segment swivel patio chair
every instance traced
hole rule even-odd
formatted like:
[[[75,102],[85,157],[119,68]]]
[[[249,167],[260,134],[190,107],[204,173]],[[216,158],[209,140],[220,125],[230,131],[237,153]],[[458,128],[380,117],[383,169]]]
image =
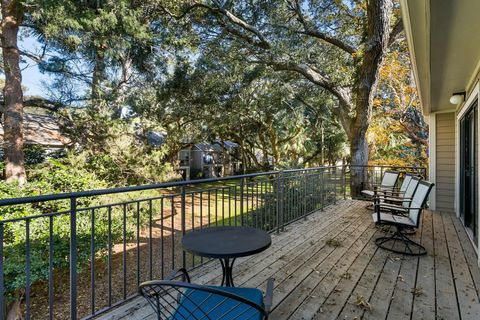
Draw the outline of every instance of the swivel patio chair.
[[[435,184],[425,181],[420,181],[412,199],[407,209],[407,215],[400,215],[389,212],[382,211],[378,198],[376,201],[375,206],[375,212],[371,215],[376,224],[389,225],[393,226],[395,230],[391,236],[380,237],[375,240],[377,246],[389,251],[402,254],[411,255],[422,255],[426,254],[426,249],[420,244],[415,242],[408,237],[404,230],[410,228],[418,228],[420,223],[421,214],[430,192],[434,185]],[[401,247],[399,248],[395,247],[398,243]]]
[[[387,210],[397,212],[401,214],[407,213],[409,207],[416,190],[421,179],[411,175],[406,175],[401,187],[398,192],[380,192],[374,197],[373,202],[377,201],[380,205],[380,210]]]
[[[250,319],[254,320],[267,319],[272,305],[273,289],[273,279],[268,279],[265,298],[261,290],[254,288],[227,287],[200,285],[190,283],[190,279],[185,269],[180,269],[178,272],[167,278],[169,280],[155,280],[142,283],[139,287],[139,294],[146,298],[149,303],[157,314],[157,319],[182,320],[197,320],[201,319],[210,320],[217,320]],[[173,280],[180,272],[184,281],[179,281]]]
[[[382,178],[380,185],[376,184],[373,185],[373,190],[362,190],[361,192],[363,195],[371,198],[375,195],[376,191],[382,190],[383,191],[393,191],[400,175],[400,172],[396,171],[386,170]]]

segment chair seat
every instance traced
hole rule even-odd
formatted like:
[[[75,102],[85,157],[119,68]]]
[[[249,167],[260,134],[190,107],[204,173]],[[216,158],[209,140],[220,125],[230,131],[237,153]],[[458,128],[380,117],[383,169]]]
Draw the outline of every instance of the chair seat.
[[[380,223],[385,222],[395,224],[400,224],[402,225],[415,227],[416,225],[415,224],[409,217],[396,215],[388,213],[381,212],[380,215]],[[372,216],[373,220],[375,223],[379,222],[377,213],[373,213]]]
[[[370,197],[373,197],[374,195],[374,191],[370,190],[362,190],[361,193]]]
[[[235,300],[226,298],[226,297],[199,290],[194,290],[188,289],[178,306],[172,320],[199,319],[207,319],[204,315],[208,313],[208,319],[219,319],[225,320],[242,319],[249,319],[258,320],[262,319],[261,313],[256,309],[252,307]],[[213,288],[238,295],[263,307],[263,295],[261,290],[253,288],[227,287],[211,286]]]

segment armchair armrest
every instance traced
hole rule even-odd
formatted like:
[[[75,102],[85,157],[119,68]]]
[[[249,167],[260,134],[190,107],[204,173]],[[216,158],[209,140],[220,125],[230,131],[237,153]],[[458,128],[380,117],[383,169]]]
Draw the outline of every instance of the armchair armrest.
[[[384,196],[379,196],[381,199],[382,200],[394,201],[399,202],[411,202],[413,199],[409,197],[398,197],[386,195]]]
[[[394,190],[395,188],[395,186],[386,186],[379,184],[372,184],[372,186],[375,190],[375,188],[379,190]]]
[[[167,280],[171,281],[180,276],[182,277],[182,281],[190,283],[191,282],[190,277],[187,270],[184,268],[179,268],[181,269],[174,270],[164,279]]]
[[[381,207],[379,208],[384,208],[392,210],[405,212],[408,211],[409,208],[408,208],[401,206],[393,204],[382,203],[382,204],[378,205]]]
[[[265,311],[268,313],[270,313],[272,305],[273,298],[274,280],[273,278],[269,278],[267,281],[266,293],[265,296],[264,301]]]
[[[403,191],[387,190],[381,189],[376,191],[378,192],[376,193],[389,194],[393,194],[398,195],[405,194],[405,192]]]

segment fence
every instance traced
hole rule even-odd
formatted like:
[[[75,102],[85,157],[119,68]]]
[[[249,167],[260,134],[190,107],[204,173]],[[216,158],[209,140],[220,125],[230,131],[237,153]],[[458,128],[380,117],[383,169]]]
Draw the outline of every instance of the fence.
[[[0,318],[5,317],[6,306],[22,299],[23,316],[27,319],[36,318],[46,319],[65,318],[68,313],[71,319],[95,317],[136,296],[138,284],[149,279],[162,278],[173,269],[180,267],[194,269],[208,261],[183,251],[181,244],[182,235],[191,230],[208,226],[229,225],[251,226],[270,232],[281,232],[285,226],[349,195],[349,166],[334,166],[308,169],[279,171],[211,179],[165,183],[161,184],[23,198],[0,200],[0,258],[0,311]],[[392,167],[368,167],[368,181],[378,179],[383,171]],[[424,168],[393,168],[414,171]]]

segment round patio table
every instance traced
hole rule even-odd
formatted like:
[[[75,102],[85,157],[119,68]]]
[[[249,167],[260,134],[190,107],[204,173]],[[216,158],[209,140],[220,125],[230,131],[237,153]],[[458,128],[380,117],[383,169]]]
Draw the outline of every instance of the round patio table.
[[[252,255],[263,251],[271,245],[271,238],[269,234],[263,231],[249,227],[221,226],[223,227],[210,227],[196,230],[183,235],[182,244],[185,250],[199,256],[219,259],[222,267],[223,276],[222,279],[222,286],[234,287],[232,269],[236,258]]]

